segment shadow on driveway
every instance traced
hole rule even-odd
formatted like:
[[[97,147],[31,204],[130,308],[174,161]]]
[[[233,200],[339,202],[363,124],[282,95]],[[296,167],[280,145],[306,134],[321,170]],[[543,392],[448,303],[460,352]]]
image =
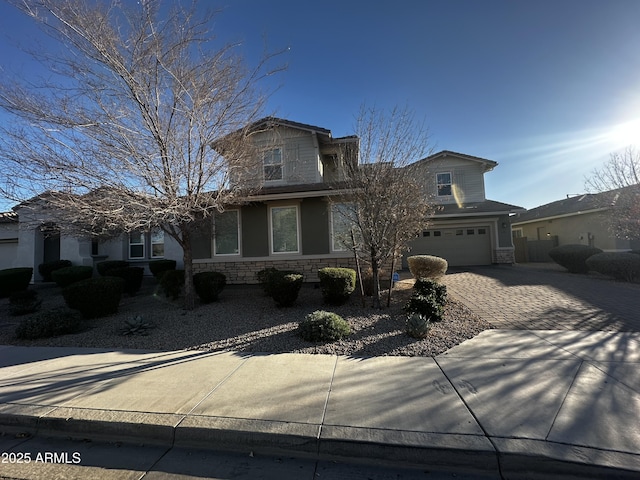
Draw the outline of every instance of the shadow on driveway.
[[[599,330],[640,332],[640,285],[615,281],[591,275],[573,274],[543,265],[539,267],[515,265],[511,266],[487,266],[450,269],[444,280],[451,294],[492,324],[499,328],[562,330]]]

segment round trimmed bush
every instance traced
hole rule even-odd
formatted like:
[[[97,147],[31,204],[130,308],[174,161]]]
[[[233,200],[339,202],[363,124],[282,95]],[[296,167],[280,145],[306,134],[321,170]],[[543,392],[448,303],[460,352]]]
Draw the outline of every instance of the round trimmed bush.
[[[129,262],[122,260],[109,260],[96,263],[96,268],[100,276],[105,276],[109,275],[109,270],[114,269],[119,269],[124,268],[129,266]]]
[[[62,294],[68,307],[75,310],[79,310],[82,316],[87,319],[102,317],[117,313],[119,304],[124,287],[124,280],[117,277],[99,277],[82,280],[69,285],[62,289]]]
[[[9,297],[12,293],[24,290],[26,290],[30,284],[33,272],[33,268],[29,267],[19,267],[17,268],[13,268],[0,270],[0,298],[4,298]]]
[[[166,296],[174,300],[178,299],[183,290],[185,282],[185,274],[184,270],[165,270],[160,279],[160,284]]]
[[[273,267],[268,267],[261,270],[256,273],[256,278],[257,276],[258,281],[262,286],[265,295],[271,296],[271,293],[269,289],[270,285],[270,276],[279,272],[279,270]]]
[[[298,332],[303,339],[311,342],[330,341],[334,341],[339,340],[351,333],[350,325],[340,316],[332,312],[324,311],[316,311],[306,316],[299,324]]]
[[[416,279],[423,278],[439,278],[445,275],[448,267],[448,262],[443,258],[430,255],[415,255],[407,257],[407,263],[411,273]]]
[[[293,273],[281,271],[269,275],[269,290],[272,297],[278,307],[287,307],[293,305],[293,304],[297,298],[303,282],[303,275],[299,273]]]
[[[349,268],[341,268],[327,267],[318,270],[318,275],[323,298],[326,303],[336,305],[342,305],[347,301],[355,289],[356,281],[356,271]]]
[[[38,265],[38,270],[43,279],[44,282],[52,282],[52,272],[60,269],[72,266],[72,262],[68,260],[57,260],[53,261],[47,262]]]
[[[210,303],[218,300],[218,297],[226,285],[226,276],[219,272],[210,271],[212,272],[202,272],[198,273],[193,276],[194,287],[197,294],[203,303]]]
[[[32,317],[27,318],[20,322],[15,331],[17,337],[21,339],[28,339],[47,338],[76,332],[80,330],[82,326],[82,322],[77,313],[64,308],[51,309],[53,310],[44,311]]]
[[[111,268],[106,271],[106,276],[122,278],[124,281],[124,292],[133,297],[140,289],[143,281],[144,269],[143,267],[128,267]]]
[[[152,274],[155,278],[160,280],[164,273],[168,271],[176,270],[176,264],[177,266],[176,260],[162,259],[160,260],[153,260],[148,263],[149,269]]]
[[[589,269],[605,275],[610,276],[616,279],[631,282],[640,280],[640,255],[628,252],[601,252],[593,255],[586,260],[586,264]]]
[[[579,244],[571,244],[556,247],[551,249],[548,253],[552,260],[565,268],[571,273],[588,273],[589,269],[585,261],[590,257],[598,253],[602,253],[602,250],[598,248]]]
[[[87,266],[72,266],[59,269],[52,272],[53,281],[59,286],[63,288],[74,283],[91,278],[93,274],[93,267]]]

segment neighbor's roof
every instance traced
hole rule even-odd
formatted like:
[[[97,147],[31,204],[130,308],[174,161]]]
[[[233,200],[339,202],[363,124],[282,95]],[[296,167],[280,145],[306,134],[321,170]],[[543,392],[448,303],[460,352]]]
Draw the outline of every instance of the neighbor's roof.
[[[480,202],[473,202],[460,205],[456,204],[447,204],[439,205],[435,213],[435,217],[456,216],[478,216],[490,214],[509,214],[524,211],[524,208],[517,206],[491,200],[487,200]]]
[[[584,194],[573,196],[534,208],[515,216],[512,220],[512,225],[521,224],[571,215],[579,215],[607,209],[611,202],[615,197],[613,192],[604,192],[596,194]]]

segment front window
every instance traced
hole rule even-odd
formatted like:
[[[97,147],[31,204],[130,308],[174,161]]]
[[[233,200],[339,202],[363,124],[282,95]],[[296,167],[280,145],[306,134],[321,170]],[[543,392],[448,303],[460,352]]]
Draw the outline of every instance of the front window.
[[[298,238],[298,208],[295,206],[285,206],[281,207],[271,207],[271,229],[272,253],[299,253]]]
[[[214,249],[215,255],[239,255],[239,225],[238,210],[229,210],[215,215],[215,224]]]
[[[151,258],[164,258],[164,231],[160,230],[154,230],[151,234]]]
[[[332,243],[332,251],[346,251],[352,245],[351,236],[351,226],[350,215],[353,210],[353,204],[331,204],[331,211]]]
[[[265,153],[263,159],[264,179],[266,181],[283,180],[282,148],[280,148],[275,148]]]
[[[452,184],[451,173],[447,172],[448,173],[437,173],[437,196],[452,196]]]
[[[145,258],[145,241],[144,234],[139,232],[129,234],[129,259],[141,259]]]

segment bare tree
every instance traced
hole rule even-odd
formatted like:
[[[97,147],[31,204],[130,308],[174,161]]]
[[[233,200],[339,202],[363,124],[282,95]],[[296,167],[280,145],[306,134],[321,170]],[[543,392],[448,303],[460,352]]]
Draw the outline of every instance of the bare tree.
[[[417,121],[411,110],[397,108],[387,111],[363,106],[357,118],[355,130],[360,143],[344,152],[342,164],[349,193],[340,198],[338,212],[341,213],[346,225],[351,225],[354,230],[355,251],[359,259],[370,266],[373,278],[373,307],[381,308],[379,274],[383,265],[394,260],[413,238],[428,224],[432,209],[424,185],[410,164],[430,154],[429,134],[424,124]],[[343,243],[349,244],[350,234]]]
[[[265,54],[257,66],[249,69],[237,51],[238,45],[216,43],[211,28],[214,12],[200,13],[194,0],[189,7],[173,1],[167,7],[158,1],[124,2],[91,2],[84,0],[11,0],[14,5],[38,23],[59,46],[29,52],[48,69],[48,78],[37,83],[5,78],[0,83],[0,108],[13,115],[15,122],[1,127],[0,156],[4,177],[2,194],[18,201],[47,190],[48,210],[62,216],[60,227],[93,235],[162,229],[183,248],[185,275],[185,308],[193,309],[191,226],[246,194],[231,180],[254,168],[258,157],[251,147],[249,125],[261,115],[266,98],[257,88],[261,80],[282,67],[269,68],[278,53]]]
[[[620,153],[612,153],[608,161],[599,169],[595,169],[585,181],[586,190],[593,193],[601,193],[601,206],[610,209],[611,214],[608,216],[612,233],[619,238],[632,239],[640,239],[640,154],[634,146],[630,146]]]

